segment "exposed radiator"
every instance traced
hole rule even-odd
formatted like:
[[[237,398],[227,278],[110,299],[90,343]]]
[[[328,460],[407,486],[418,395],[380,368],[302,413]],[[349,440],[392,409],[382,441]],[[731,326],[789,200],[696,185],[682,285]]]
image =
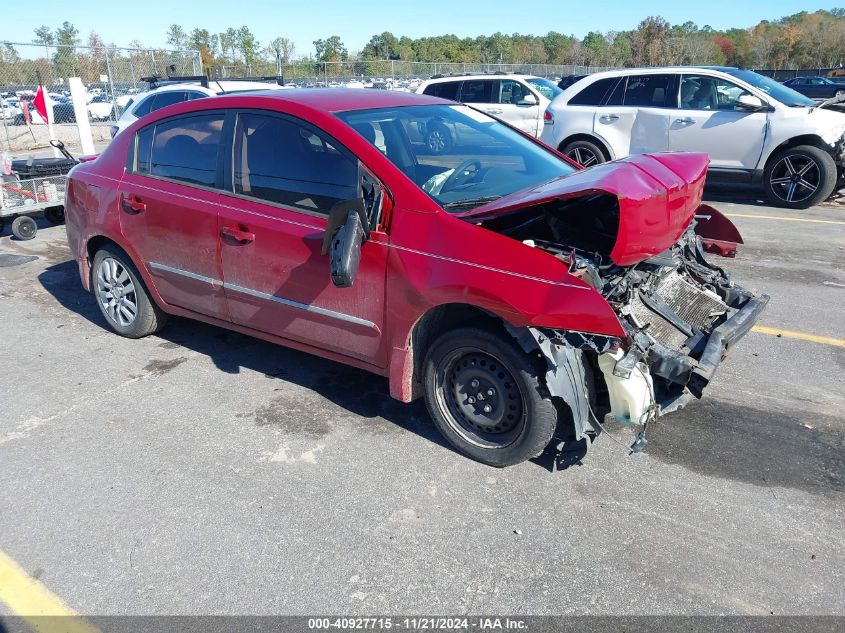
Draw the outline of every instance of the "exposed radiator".
[[[653,294],[658,297],[677,315],[692,328],[708,332],[714,320],[727,311],[727,306],[720,300],[703,291],[681,277],[676,271],[665,276],[659,281]],[[640,327],[649,324],[647,332],[656,340],[669,348],[680,350],[688,336],[667,320],[644,304],[638,295],[631,304],[631,314]]]

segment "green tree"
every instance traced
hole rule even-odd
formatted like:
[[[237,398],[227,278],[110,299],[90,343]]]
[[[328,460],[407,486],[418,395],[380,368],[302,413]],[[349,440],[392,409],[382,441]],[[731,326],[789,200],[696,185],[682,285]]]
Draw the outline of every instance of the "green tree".
[[[168,45],[177,50],[183,50],[187,48],[188,38],[183,28],[179,25],[175,24],[171,24],[166,35],[166,41]]]
[[[319,39],[313,42],[316,54],[316,60],[319,62],[331,62],[346,61],[348,57],[348,52],[340,37],[335,34],[326,39]]]
[[[243,26],[237,31],[236,38],[237,47],[242,56],[244,62],[248,68],[252,68],[259,60],[259,44],[255,37],[247,26]]]
[[[283,37],[276,37],[268,44],[266,49],[267,53],[275,62],[277,75],[282,75],[284,67],[290,63],[295,53],[295,45],[290,39]]]
[[[62,25],[56,30],[54,40],[55,40],[56,50],[53,57],[55,71],[60,78],[74,76],[79,74],[79,61],[77,57],[75,48],[79,43],[79,31],[69,21],[64,21]]]

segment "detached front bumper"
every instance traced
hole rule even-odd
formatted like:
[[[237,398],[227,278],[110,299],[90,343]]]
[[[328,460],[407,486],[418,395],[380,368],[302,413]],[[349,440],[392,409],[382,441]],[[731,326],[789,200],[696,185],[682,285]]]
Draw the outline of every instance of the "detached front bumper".
[[[759,318],[770,299],[769,295],[760,295],[751,297],[741,309],[712,332],[699,359],[687,385],[688,390],[696,397],[700,398],[704,389],[710,381],[719,365],[729,351],[732,345],[745,336]]]

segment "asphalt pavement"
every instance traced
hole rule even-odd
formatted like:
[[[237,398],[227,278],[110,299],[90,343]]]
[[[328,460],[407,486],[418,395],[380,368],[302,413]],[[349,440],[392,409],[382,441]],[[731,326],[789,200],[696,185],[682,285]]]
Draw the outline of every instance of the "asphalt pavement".
[[[0,551],[78,613],[87,614],[644,614],[845,614],[845,211],[827,206],[796,212],[717,200],[715,206],[730,214],[747,240],[737,260],[721,260],[739,281],[773,297],[760,323],[783,335],[751,332],[721,367],[703,399],[653,425],[645,453],[628,455],[629,433],[618,427],[601,436],[586,454],[576,449],[499,471],[470,461],[443,444],[420,402],[408,405],[389,399],[386,379],[200,323],[174,318],[162,333],[138,341],[110,333],[91,296],[83,292],[61,228],[45,224],[29,243],[0,237]],[[14,266],[5,254],[37,257]]]

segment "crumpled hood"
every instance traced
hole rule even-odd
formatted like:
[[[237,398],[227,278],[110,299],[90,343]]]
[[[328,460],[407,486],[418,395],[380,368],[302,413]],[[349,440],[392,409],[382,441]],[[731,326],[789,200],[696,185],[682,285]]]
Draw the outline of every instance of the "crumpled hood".
[[[696,210],[701,203],[704,181],[709,160],[707,155],[702,153],[662,153],[636,155],[580,171],[519,191],[456,216],[477,224],[491,218],[553,201],[594,194],[611,194],[619,200],[619,225],[617,237],[610,255],[612,260],[619,266],[632,265],[658,254],[675,244],[692,221]]]

